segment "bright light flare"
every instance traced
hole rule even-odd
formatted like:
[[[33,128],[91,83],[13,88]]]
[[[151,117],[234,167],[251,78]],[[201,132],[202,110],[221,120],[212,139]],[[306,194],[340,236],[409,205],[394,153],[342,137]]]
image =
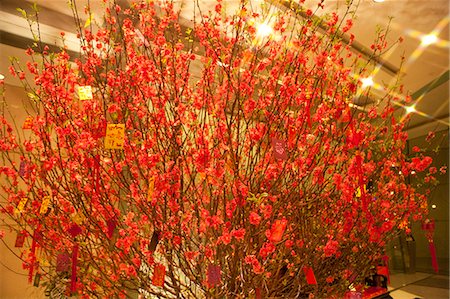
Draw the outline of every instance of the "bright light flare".
[[[412,106],[406,106],[404,107],[406,111],[406,114],[408,114],[416,112],[415,105],[410,105]]]
[[[5,77],[3,74],[0,74],[0,80],[3,80]]]
[[[258,25],[257,26],[256,36],[260,38],[268,37],[268,36],[272,35],[273,31],[273,28],[267,24],[266,23],[262,23]]]
[[[437,42],[438,40],[437,35],[433,33],[429,34],[428,34],[421,37],[421,45],[424,46],[428,46]]]
[[[372,77],[366,77],[368,78],[363,78],[359,80],[362,82],[362,88],[365,88],[370,87],[374,85],[374,82]]]

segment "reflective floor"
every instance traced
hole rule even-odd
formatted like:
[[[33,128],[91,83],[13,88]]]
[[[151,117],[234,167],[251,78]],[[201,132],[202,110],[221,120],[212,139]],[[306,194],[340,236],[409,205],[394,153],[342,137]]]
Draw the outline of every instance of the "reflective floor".
[[[450,299],[449,286],[449,277],[444,275],[436,275],[425,273],[406,274],[402,273],[400,274],[395,274],[391,275],[391,283],[389,289],[391,291],[390,295],[395,299],[414,299],[418,298],[431,299]]]

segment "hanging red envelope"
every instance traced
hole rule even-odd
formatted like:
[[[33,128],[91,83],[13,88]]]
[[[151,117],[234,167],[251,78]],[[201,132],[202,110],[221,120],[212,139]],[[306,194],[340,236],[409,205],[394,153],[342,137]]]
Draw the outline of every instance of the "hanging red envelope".
[[[56,267],[56,271],[59,272],[68,272],[71,264],[71,259],[68,253],[62,253],[57,255]]]
[[[275,221],[272,225],[268,237],[269,240],[275,243],[281,241],[283,235],[287,225],[287,220],[285,219],[281,219],[283,220],[275,220]]]
[[[31,116],[27,116],[23,124],[22,129],[32,129],[33,125],[33,117]]]
[[[160,264],[156,264],[154,268],[154,271],[152,279],[152,284],[155,286],[161,286],[161,288],[164,284],[165,276],[166,269],[164,265]]]
[[[286,143],[285,141],[274,138],[272,138],[272,142],[273,152],[275,159],[282,160],[287,160],[288,156],[287,155],[286,147]]]
[[[221,268],[219,265],[215,265],[211,264],[209,265],[208,266],[207,273],[207,277],[208,285],[211,287],[213,287],[221,283]]]
[[[110,219],[106,222],[107,226],[107,234],[108,238],[112,238],[113,235],[117,224],[117,221],[114,219]]]
[[[82,229],[77,224],[73,224],[69,229],[68,231],[70,235],[74,238],[82,232]]]
[[[21,161],[20,163],[19,170],[19,176],[23,177],[25,175],[26,171],[25,172],[26,168],[26,163],[25,161]]]
[[[305,266],[307,267],[303,267],[303,271],[306,277],[307,283],[311,285],[317,285],[317,283],[312,267],[311,267]]]
[[[19,248],[23,247],[26,237],[26,234],[24,233],[18,233],[16,239],[15,243],[15,247]]]

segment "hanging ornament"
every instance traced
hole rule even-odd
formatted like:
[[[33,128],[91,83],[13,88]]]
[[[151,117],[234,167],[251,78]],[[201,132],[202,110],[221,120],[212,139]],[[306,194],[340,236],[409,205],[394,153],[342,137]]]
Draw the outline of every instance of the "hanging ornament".
[[[48,210],[50,203],[51,197],[49,196],[45,196],[42,201],[39,214],[45,214]]]
[[[30,251],[30,259],[29,270],[28,281],[31,285],[33,277],[34,269],[36,265],[36,252],[38,244],[38,243],[42,241],[42,235],[39,230],[39,226],[38,228],[36,228],[33,234],[32,243],[32,245]]]
[[[304,268],[303,266],[303,271],[306,277],[307,283],[310,285],[317,285],[317,283],[312,267],[306,266]]]
[[[17,214],[20,214],[24,209],[28,201],[28,198],[27,197],[23,197],[19,202],[15,210],[16,215]]]
[[[156,264],[154,268],[153,278],[152,279],[152,283],[154,286],[158,286],[162,287],[164,285],[165,275],[166,270],[164,265],[160,264]]]
[[[24,177],[26,173],[26,171],[27,165],[25,161],[21,161],[20,164],[19,169],[19,173],[18,171],[19,176]]]
[[[23,124],[22,129],[26,130],[27,129],[32,129],[33,125],[33,117],[31,116],[27,116]]]
[[[99,155],[95,155],[93,159],[93,170],[94,186],[95,190],[100,191],[100,181],[101,177],[100,172],[100,157]]]
[[[85,100],[92,100],[93,98],[92,90],[91,86],[80,86],[77,88],[77,92],[80,100],[84,101]]]
[[[72,255],[72,264],[71,279],[70,290],[72,294],[76,292],[76,288],[77,272],[77,264],[79,247],[78,243],[75,243],[73,248]]]
[[[18,248],[24,247],[23,246],[26,238],[26,234],[24,232],[20,232],[19,234],[18,232],[15,242],[15,247]]]
[[[281,219],[283,220],[275,220],[275,221],[272,225],[267,237],[268,237],[268,239],[274,243],[280,242],[281,240],[287,225],[287,220],[285,219]]]
[[[110,219],[106,222],[107,226],[107,235],[109,239],[111,239],[114,233],[117,223],[117,222],[114,218]]]
[[[59,272],[68,272],[70,267],[70,262],[71,262],[69,254],[66,252],[65,252],[57,255],[56,267],[56,271]]]
[[[147,201],[150,202],[151,202],[153,198],[154,188],[154,184],[155,178],[153,177],[151,177],[148,182],[148,187],[149,185],[148,190]]]
[[[123,149],[124,143],[125,129],[125,125],[123,124],[107,124],[106,133],[105,140],[104,138],[104,143],[105,149]]]
[[[221,267],[218,265],[209,264],[207,270],[207,281],[209,286],[212,287],[213,287],[221,283]]]
[[[72,267],[71,276],[70,291],[72,294],[76,292],[77,269],[77,265],[79,246],[77,242],[76,243],[76,238],[82,231],[81,227],[75,223],[69,228],[68,233],[72,236],[74,240],[74,244],[72,252]]]
[[[275,159],[280,160],[287,160],[288,156],[287,155],[286,146],[286,142],[282,140],[276,138],[272,138],[273,156],[274,154]]]
[[[38,287],[39,287],[41,275],[40,273],[37,273],[35,276],[33,284],[33,286]]]
[[[431,257],[432,265],[433,269],[437,274],[439,270],[438,261],[437,263],[436,248],[434,242],[434,236],[433,238],[435,227],[435,223],[434,219],[426,219],[422,224],[422,228],[425,232],[426,237],[428,241],[429,249]]]

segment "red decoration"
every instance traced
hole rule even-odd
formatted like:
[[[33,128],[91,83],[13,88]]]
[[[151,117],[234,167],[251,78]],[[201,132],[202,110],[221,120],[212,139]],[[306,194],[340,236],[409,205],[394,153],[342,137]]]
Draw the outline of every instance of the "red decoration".
[[[160,264],[156,264],[154,268],[154,271],[152,279],[152,283],[154,286],[158,286],[160,287],[164,286],[165,275],[166,269],[164,265]]]
[[[59,272],[65,272],[69,270],[71,261],[70,257],[68,253],[60,253],[62,254],[58,254],[56,264],[56,271]]]
[[[31,116],[27,116],[23,124],[22,129],[31,129],[33,126],[33,117]]]
[[[307,283],[310,285],[316,285],[317,283],[312,267],[305,266],[304,268],[303,266],[303,271],[306,277]]]
[[[209,264],[207,270],[207,281],[209,286],[212,287],[213,287],[221,283],[221,267],[218,265]]]
[[[287,160],[288,157],[286,147],[286,142],[282,140],[274,138],[272,140],[273,153],[275,158],[281,160]]]
[[[107,221],[107,234],[108,238],[112,238],[113,235],[117,224],[117,221],[115,219],[111,219]]]
[[[272,225],[271,229],[268,235],[268,239],[273,242],[276,243],[281,241],[285,230],[287,225],[287,220],[285,219],[281,220],[275,220],[275,221]]]
[[[70,235],[74,238],[79,235],[82,231],[81,227],[79,225],[75,224],[73,224],[69,229],[68,231]]]
[[[436,252],[436,248],[433,240],[429,240],[429,247],[432,263],[433,270],[437,273],[439,272],[439,268],[437,260]]]
[[[26,234],[24,233],[18,233],[16,239],[15,243],[15,247],[19,248],[23,247],[26,237]]]
[[[435,227],[435,220],[433,219],[426,219],[426,220],[422,222],[422,228],[426,233],[426,237],[428,241],[429,248],[431,259],[433,270],[437,273],[439,272],[439,268],[437,260],[436,249],[434,242],[434,238],[433,238]]]
[[[78,257],[79,245],[76,243],[75,243],[73,248],[72,257],[72,263],[71,280],[70,289],[72,294],[76,292],[77,286],[76,287],[77,277],[77,265]]]

